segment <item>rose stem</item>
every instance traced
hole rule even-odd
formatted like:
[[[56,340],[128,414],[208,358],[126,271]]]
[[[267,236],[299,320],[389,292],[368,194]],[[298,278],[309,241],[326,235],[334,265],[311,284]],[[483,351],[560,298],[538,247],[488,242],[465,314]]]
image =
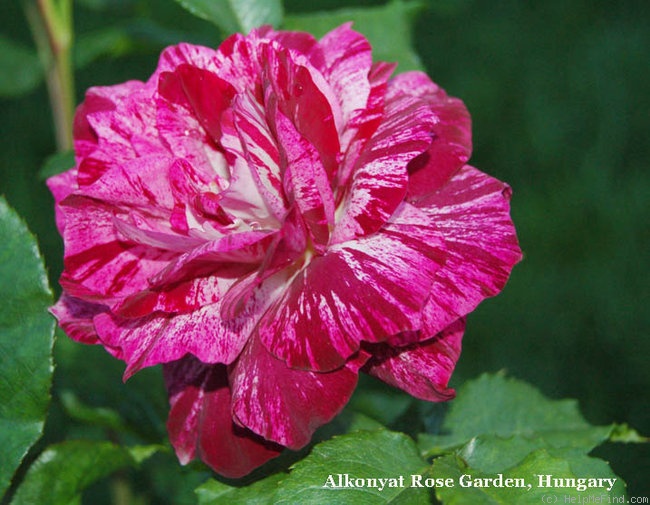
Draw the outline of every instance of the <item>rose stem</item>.
[[[33,0],[26,3],[25,9],[28,20],[46,76],[46,80],[53,116],[57,147],[58,151],[64,151],[72,148],[72,129],[75,99],[72,59],[73,30],[72,21],[72,0]]]

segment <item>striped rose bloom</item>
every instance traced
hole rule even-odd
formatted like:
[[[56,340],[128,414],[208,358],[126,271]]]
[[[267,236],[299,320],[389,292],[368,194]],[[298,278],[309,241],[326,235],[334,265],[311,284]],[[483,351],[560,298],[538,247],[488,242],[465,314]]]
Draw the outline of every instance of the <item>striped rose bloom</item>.
[[[393,75],[394,64],[372,61],[370,44],[346,24],[317,40],[307,33],[274,31],[267,27],[229,37],[217,50],[186,44],[166,48],[151,79],[89,89],[74,121],[76,167],[47,181],[56,201],[56,220],[65,244],[63,294],[52,310],[62,328],[76,341],[99,345],[126,364],[125,379],[145,367],[162,364],[171,405],[167,431],[182,464],[198,457],[224,476],[241,477],[285,449],[305,447],[315,430],[341,412],[355,388],[359,372],[367,373],[424,400],[441,401],[454,397],[447,384],[459,355],[466,316],[482,300],[499,292],[521,255],[509,213],[509,187],[466,164],[471,152],[471,121],[462,101],[449,97],[421,71]]]

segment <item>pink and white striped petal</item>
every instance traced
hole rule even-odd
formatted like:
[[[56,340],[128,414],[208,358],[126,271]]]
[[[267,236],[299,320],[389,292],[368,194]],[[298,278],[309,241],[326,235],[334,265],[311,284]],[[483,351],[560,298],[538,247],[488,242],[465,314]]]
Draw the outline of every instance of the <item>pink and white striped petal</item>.
[[[168,177],[161,177],[161,174],[167,175],[174,159],[166,154],[161,154],[139,157],[108,167],[104,173],[83,191],[84,195],[117,207],[134,207],[149,210],[154,207],[172,210],[174,202]]]
[[[418,208],[434,220],[444,239],[445,265],[436,274],[429,299],[425,307],[423,332],[430,334],[438,333],[458,318],[467,315],[483,300],[500,292],[506,283],[512,268],[522,257],[515,231],[509,212],[510,187],[470,166],[465,166],[439,191],[417,202]]]
[[[366,144],[363,152],[358,159],[347,188],[339,188],[339,191],[347,192],[347,196],[337,209],[337,223],[330,242],[335,244],[374,233],[387,221],[403,200],[406,194],[408,182],[407,166],[409,162],[428,148],[431,142],[431,133],[435,118],[424,101],[404,95],[387,100],[383,118],[375,133]]]
[[[150,278],[175,259],[178,253],[166,251],[123,241],[114,225],[114,215],[119,212],[117,208],[83,196],[71,195],[62,202],[60,208],[66,220],[64,235],[66,246],[64,261],[65,270],[61,277],[60,283],[69,294],[89,300],[106,298],[111,299],[132,294],[148,287]]]
[[[196,174],[193,178],[207,185],[212,181],[221,189],[226,188],[229,177],[228,167],[223,153],[217,142],[204,124],[219,131],[218,123],[223,113],[222,107],[214,112],[214,118],[202,122],[194,110],[194,106],[201,108],[204,93],[197,92],[191,101],[183,86],[183,76],[178,74],[165,73],[161,75],[158,93],[155,97],[156,113],[156,127],[163,142],[174,156],[187,162]],[[227,95],[218,103],[232,99],[232,91],[226,88]],[[200,111],[202,115],[212,116],[209,111]],[[199,77],[187,78],[192,81]]]
[[[167,423],[170,440],[181,463],[186,464],[196,458],[200,458],[214,470],[224,476],[234,478],[242,477],[267,461],[279,455],[283,448],[258,436],[233,422],[231,414],[231,401],[226,370],[224,365],[207,365],[190,356],[163,366],[164,377],[169,394],[171,407]]]
[[[340,154],[339,132],[341,128],[341,111],[330,87],[319,72],[312,68],[306,57],[302,57],[274,43],[261,45],[262,69],[262,79],[265,84],[265,101],[267,105],[267,112],[274,113],[276,106],[294,125],[297,131],[315,147],[330,179],[336,173]]]
[[[138,156],[145,156],[153,154],[167,154],[167,150],[160,140],[155,123],[155,104],[153,100],[155,86],[137,81],[130,81],[116,86],[91,88],[86,95],[86,100],[75,121],[75,130],[81,130],[84,134],[74,143],[78,162],[88,156],[97,156],[111,162],[108,166],[126,161]],[[80,185],[90,184],[95,181],[87,173],[84,179]],[[102,172],[96,172],[95,178],[101,176]],[[83,110],[85,117],[80,116]],[[95,151],[103,154],[98,155]]]
[[[225,190],[220,195],[223,204],[230,214],[248,223],[255,228],[277,228],[286,212],[286,204],[282,190],[278,148],[274,136],[267,123],[265,113],[250,94],[238,95],[222,126],[221,144],[225,150],[230,164],[229,182]]]
[[[336,179],[335,188],[346,188],[357,164],[358,159],[380,124],[384,113],[387,84],[391,75],[396,67],[396,64],[377,62],[371,68],[367,77],[370,87],[366,106],[352,112],[343,132],[341,142],[344,155]],[[342,198],[346,195],[344,191],[339,191],[336,205],[340,205]]]
[[[263,103],[264,94],[260,72],[261,63],[260,54],[260,46],[268,43],[268,39],[264,36],[265,29],[253,30],[248,37],[238,33],[232,35],[222,42],[216,52],[213,62],[218,67],[220,76],[235,86],[238,94],[251,93],[259,103]]]
[[[88,302],[71,296],[64,292],[55,305],[50,308],[50,312],[57,318],[58,323],[68,336],[74,340],[86,344],[95,344],[99,343],[93,322],[93,317],[109,309],[105,305]]]
[[[414,71],[400,74],[389,82],[388,95],[400,96],[406,94],[420,98],[427,102],[436,118],[433,130],[433,139],[427,152],[409,164],[409,189],[407,199],[413,201],[442,187],[456,171],[460,169],[469,160],[472,150],[471,127],[471,118],[463,102],[456,98],[450,97],[425,74],[421,72]]]
[[[370,85],[368,77],[372,64],[372,49],[367,39],[357,32],[351,29],[352,23],[346,23],[326,34],[319,42],[317,48],[318,52],[324,59],[323,63],[317,67],[330,85],[341,107],[343,124],[347,124],[354,111],[366,108],[370,89]]]
[[[172,228],[169,223],[169,220],[162,220],[159,218],[154,218],[136,210],[132,210],[129,214],[114,218],[115,229],[119,234],[120,239],[126,242],[149,246],[155,248],[180,254],[187,252],[203,244],[204,240],[198,237],[183,234],[179,234],[177,228]]]
[[[112,129],[120,136],[129,142],[136,156],[165,155],[170,154],[160,137],[156,127],[156,109],[154,97],[156,89],[155,83],[150,80],[141,86],[132,86],[136,89],[131,90],[127,89],[127,94],[117,103],[110,122]],[[104,139],[100,138],[99,147],[107,155],[112,156],[112,151],[102,143]]]
[[[249,213],[264,227],[277,227],[286,213],[287,205],[283,192],[280,168],[280,158],[277,142],[268,125],[265,110],[250,93],[243,93],[234,101],[232,111],[232,124],[224,125],[221,143],[228,152],[247,162],[245,167],[242,163],[236,163],[234,169],[243,171],[234,173],[234,179],[223,196],[225,203],[238,209],[243,206],[248,209],[252,207],[260,209]],[[274,219],[265,221],[259,217],[266,213]]]
[[[312,56],[314,48],[318,48],[319,42],[312,35],[306,32],[292,31],[274,31],[267,25],[257,29],[259,36],[271,40],[275,40],[283,47],[285,47],[299,54]],[[322,55],[316,55],[316,61],[322,61]],[[313,66],[317,66],[317,62],[312,62]]]
[[[234,283],[233,279],[224,278],[215,276],[207,276],[144,290],[124,298],[111,307],[111,311],[118,316],[129,319],[146,317],[156,313],[164,313],[170,315],[191,312],[205,305],[209,305],[219,302]],[[245,275],[245,271],[234,268],[231,275]]]
[[[232,363],[238,356],[244,347],[267,305],[267,300],[252,298],[243,308],[237,317],[226,320],[221,317],[221,301],[201,306],[194,311],[175,313],[158,312],[142,317],[130,318],[120,317],[112,313],[100,314],[93,319],[101,342],[119,351],[119,357],[128,364],[123,378],[128,378],[141,369],[161,363],[167,363],[181,358],[189,353],[206,363]],[[166,302],[181,303],[193,303],[193,299],[164,300],[161,296],[153,300],[161,305],[162,310],[171,307],[162,305]],[[214,291],[197,295],[205,298],[220,299],[222,286],[213,287]],[[139,315],[135,308],[130,315]]]
[[[221,116],[230,106],[236,92],[232,85],[222,79],[215,73],[198,67],[192,64],[181,64],[174,71],[161,74],[158,89],[161,96],[170,102],[186,108],[213,140],[217,143],[221,136]]]
[[[257,231],[249,231],[238,233],[233,233],[208,242],[206,242],[190,251],[174,258],[154,276],[150,276],[150,286],[160,286],[169,285],[186,280],[220,272],[227,274],[228,269],[241,264],[244,272],[248,271],[258,265],[264,258],[267,250],[277,232]]]
[[[161,53],[156,70],[150,79],[157,84],[157,80],[160,75],[165,72],[172,72],[182,65],[187,64],[212,72],[217,73],[220,67],[216,58],[217,54],[217,50],[199,45],[185,43],[181,43],[176,45],[168,47]]]
[[[308,229],[317,252],[323,253],[329,240],[330,230],[334,223],[334,199],[330,184],[325,168],[315,147],[297,131],[295,127],[281,111],[276,110],[273,121],[284,165],[284,187],[287,198],[291,203],[296,205]]]
[[[393,347],[383,343],[367,346],[366,350],[370,352],[372,356],[362,369],[366,373],[376,377],[389,384],[405,391],[414,397],[429,401],[446,401],[454,398],[454,391],[447,386],[461,352],[461,342],[465,327],[464,319],[459,319],[437,335],[421,342],[402,347]]]
[[[315,430],[335,417],[347,403],[357,383],[357,370],[346,367],[327,373],[312,372],[288,368],[285,363],[269,353],[257,338],[253,336],[237,362],[229,368],[229,377],[232,389],[232,410],[237,422],[266,439],[293,449],[299,449],[308,443]]]

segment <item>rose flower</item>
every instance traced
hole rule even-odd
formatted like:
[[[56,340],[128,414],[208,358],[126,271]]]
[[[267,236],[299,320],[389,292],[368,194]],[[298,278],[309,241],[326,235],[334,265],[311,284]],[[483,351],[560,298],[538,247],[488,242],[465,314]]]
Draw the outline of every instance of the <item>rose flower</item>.
[[[182,464],[198,457],[225,477],[241,477],[285,449],[305,447],[315,429],[334,418],[348,402],[361,370],[424,400],[441,401],[454,397],[447,384],[459,356],[465,316],[484,298],[498,294],[521,255],[509,214],[509,187],[466,164],[471,152],[471,120],[461,100],[451,98],[420,71],[393,76],[394,64],[372,61],[370,44],[345,24],[317,40],[307,33],[275,31],[267,27],[229,37],[217,50],[186,44],[166,48],[151,79],[89,89],[76,114],[74,128],[76,166],[47,181],[56,201],[56,220],[65,248],[62,297],[51,310],[71,339],[101,346],[126,364],[125,379],[143,368],[162,363],[171,405],[167,431]]]

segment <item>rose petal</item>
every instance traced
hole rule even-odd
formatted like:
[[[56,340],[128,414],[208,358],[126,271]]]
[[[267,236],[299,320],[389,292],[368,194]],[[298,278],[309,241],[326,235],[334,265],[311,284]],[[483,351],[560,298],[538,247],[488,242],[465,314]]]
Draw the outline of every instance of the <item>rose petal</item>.
[[[251,93],[259,103],[263,103],[263,95],[262,82],[260,75],[261,58],[260,53],[260,46],[268,41],[265,35],[266,31],[263,27],[257,30],[253,29],[248,37],[238,33],[232,35],[221,43],[212,61],[218,68],[219,75],[234,86],[239,94],[244,93]]]
[[[112,312],[121,317],[128,318],[143,318],[157,312],[163,312],[169,314],[176,314],[194,311],[205,305],[209,305],[220,301],[233,283],[233,279],[227,279],[215,276],[208,276],[162,286],[138,292],[123,299],[111,307]],[[247,275],[247,270],[234,268],[232,272],[233,276]]]
[[[107,310],[106,306],[100,304],[92,303],[76,298],[70,296],[64,292],[55,305],[50,308],[50,312],[57,318],[58,323],[67,335],[74,340],[87,344],[95,344],[99,343],[93,322],[93,317]]]
[[[90,125],[87,118],[88,114],[98,111],[114,110],[115,104],[111,98],[102,96],[102,91],[106,89],[102,87],[94,87],[87,90],[85,96],[84,100],[76,109],[73,122],[73,130],[75,157],[77,162],[89,155],[97,148],[98,139],[96,133]]]
[[[365,349],[373,355],[362,369],[366,373],[374,376],[393,386],[397,387],[418,398],[429,401],[446,401],[454,398],[454,390],[446,388],[460,354],[462,337],[465,327],[464,319],[460,319],[434,337],[405,347],[392,347],[383,343],[370,345]]]
[[[509,215],[510,190],[507,185],[482,173],[473,167],[464,166],[441,190],[417,202],[417,207],[434,220],[444,237],[445,266],[436,273],[429,300],[424,310],[425,332],[431,335],[441,331],[455,320],[468,314],[485,298],[496,295],[504,286],[514,265],[521,259],[521,251],[518,244],[514,226]]]
[[[319,46],[319,42],[310,34],[306,32],[294,31],[273,31],[268,25],[256,29],[260,36],[272,40],[278,41],[281,46],[288,48],[300,54],[312,56],[318,61],[322,61],[322,54],[314,54],[314,52]],[[313,66],[317,66],[315,62]]]
[[[426,100],[436,118],[433,130],[433,139],[428,151],[409,164],[409,185],[408,198],[411,202],[439,188],[469,160],[472,150],[471,127],[471,119],[463,102],[456,98],[450,97],[425,74],[415,71],[400,74],[390,81],[388,93],[398,95],[404,93]]]
[[[273,240],[275,233],[263,231],[249,231],[227,235],[218,239],[207,242],[196,248],[169,261],[166,267],[152,276],[150,284],[154,286],[163,286],[193,278],[207,275],[211,273],[215,274],[224,268],[230,269],[234,264],[248,265],[249,269],[258,264],[262,261],[270,244]]]
[[[310,372],[288,368],[284,362],[271,355],[257,338],[253,337],[237,362],[231,367],[229,374],[232,390],[233,412],[240,424],[267,439],[293,449],[298,449],[307,444],[316,428],[328,422],[340,412],[349,399],[357,383],[357,372],[346,367],[327,373]]]
[[[82,154],[98,156],[105,161],[107,166],[129,160],[141,155],[158,154],[166,154],[167,151],[160,141],[155,125],[155,107],[152,99],[155,89],[152,84],[135,81],[130,81],[116,86],[92,88],[87,92],[86,99],[87,105],[80,113],[85,114],[85,121],[77,120],[78,125],[87,124],[94,134],[97,143],[81,140],[75,144],[77,158],[80,162]],[[80,185],[92,184],[103,172],[97,171],[80,173]],[[101,165],[96,165],[92,168],[98,169]],[[95,151],[103,153],[99,156]]]
[[[337,169],[340,146],[338,133],[341,113],[337,102],[329,85],[316,70],[312,70],[307,59],[275,44],[269,44],[261,46],[261,55],[263,63],[262,78],[267,85],[265,99],[267,103],[276,104],[280,111],[293,122],[298,132],[315,147],[328,174],[334,174]],[[275,108],[271,107],[271,113]]]
[[[279,154],[277,142],[267,123],[265,109],[248,93],[240,94],[233,104],[230,124],[223,124],[223,134],[221,142],[225,150],[234,158],[231,163],[231,177],[229,186],[221,195],[222,201],[232,214],[262,228],[277,228],[285,215],[287,206],[282,189]]]
[[[389,218],[403,200],[406,193],[408,181],[407,166],[410,161],[427,149],[431,141],[431,131],[435,117],[423,101],[404,95],[393,98],[386,102],[385,114],[380,125],[365,147],[357,162],[347,189],[347,196],[337,210],[337,224],[332,236],[331,243],[339,243],[376,232]]]
[[[217,50],[199,45],[184,43],[180,44],[168,47],[161,53],[156,70],[152,76],[152,80],[156,80],[159,75],[165,72],[173,71],[183,64],[189,64],[198,68],[217,73],[219,69],[217,58]]]
[[[164,289],[144,291],[128,298],[122,303],[112,308],[112,312],[98,315],[93,321],[102,342],[114,349],[128,365],[124,375],[126,379],[142,368],[179,359],[187,353],[192,354],[205,363],[232,363],[238,356],[269,306],[275,302],[287,278],[281,273],[261,284],[253,284],[257,273],[238,270],[236,265],[231,272],[223,270],[220,276],[204,277]],[[231,297],[231,291],[241,284],[254,286],[249,292],[237,290]],[[238,310],[233,310],[228,306],[236,303]]]
[[[231,363],[236,359],[245,345],[259,318],[259,306],[250,302],[236,319],[224,320],[221,316],[219,302],[202,306],[193,312],[173,314],[159,313],[139,318],[122,318],[111,313],[100,314],[93,320],[99,336],[103,343],[119,351],[119,357],[128,364],[124,374],[125,380],[143,368],[177,360],[189,353],[206,363]]]
[[[163,221],[159,219],[144,218],[142,214],[133,210],[130,214],[121,218],[115,217],[114,220],[115,229],[119,232],[119,236],[125,241],[141,245],[145,245],[155,248],[178,253],[184,253],[202,245],[204,241],[197,237],[179,235],[176,227],[172,228],[167,221]]]
[[[343,123],[347,123],[354,111],[366,107],[370,88],[368,77],[372,64],[371,46],[364,36],[350,29],[352,23],[346,23],[328,33],[320,39],[317,47],[324,60],[322,65],[318,67],[327,81],[332,87],[334,94],[338,99],[342,111]]]
[[[334,199],[326,171],[314,146],[298,132],[290,121],[279,111],[275,111],[274,124],[283,160],[286,166],[284,176],[285,193],[290,202],[296,205],[309,231],[317,252],[323,253],[329,240],[329,231],[334,222]]]
[[[122,241],[115,228],[113,219],[116,213],[124,211],[87,197],[71,195],[61,203],[61,209],[66,221],[64,232],[64,239],[66,246],[64,261],[65,270],[59,282],[70,295],[90,300],[90,297],[105,297],[112,298],[128,295],[146,288],[149,284],[148,279],[156,274],[178,254]]]
[[[63,235],[66,221],[65,219],[64,212],[60,207],[60,202],[62,201],[73,192],[78,189],[76,168],[48,178],[46,183],[54,198],[55,202],[55,221],[59,233]]]
[[[206,365],[189,356],[178,361],[164,365],[163,369],[171,405],[167,426],[171,442],[181,463],[186,464],[194,458],[200,458],[214,470],[224,476],[234,478],[242,477],[267,461],[279,455],[283,448],[265,440],[246,429],[233,423],[231,415],[231,401],[225,365]]]
[[[397,65],[379,62],[372,66],[367,77],[370,87],[367,103],[365,107],[354,111],[351,115],[342,136],[342,149],[345,153],[337,174],[336,187],[341,188],[348,187],[350,178],[354,171],[359,157],[382,121],[385,107],[385,95],[388,81]],[[343,197],[347,196],[344,191],[339,191],[336,205],[339,206]]]
[[[213,180],[219,189],[227,188],[229,176],[228,166],[223,153],[213,137],[202,123],[201,119],[202,115],[210,115],[209,111],[199,110],[201,117],[197,117],[192,101],[188,97],[187,92],[192,96],[196,106],[201,107],[205,90],[199,85],[192,86],[198,77],[188,78],[189,83],[184,83],[182,75],[168,72],[161,74],[158,93],[155,98],[156,114],[155,122],[158,133],[175,157],[184,160],[193,173],[192,177],[195,181],[207,186]],[[215,111],[215,118],[220,118],[223,111],[219,109]],[[207,126],[217,128],[212,120],[208,125],[204,119]],[[232,92],[227,89],[228,97],[232,98]]]
[[[147,209],[158,207],[169,209],[173,208],[173,199],[168,177],[161,177],[161,174],[167,174],[174,159],[167,154],[159,154],[135,158],[110,167],[90,186],[84,189],[83,195],[117,206],[140,207]]]
[[[197,67],[191,64],[181,64],[174,71],[161,74],[158,89],[161,96],[173,103],[181,105],[191,112],[214,141],[218,141],[221,136],[221,116],[230,106],[236,92],[232,85],[220,78],[217,74]]]

